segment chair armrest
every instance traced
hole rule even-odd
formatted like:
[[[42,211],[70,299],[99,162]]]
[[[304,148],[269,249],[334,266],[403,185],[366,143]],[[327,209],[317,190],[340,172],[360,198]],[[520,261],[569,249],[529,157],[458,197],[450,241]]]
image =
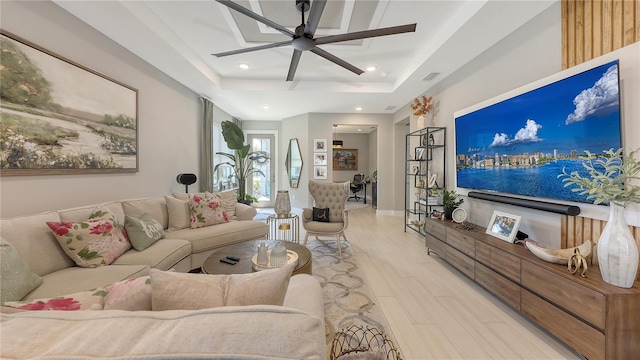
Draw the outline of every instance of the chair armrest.
[[[236,216],[238,220],[252,220],[255,216],[257,214],[257,210],[254,208],[248,205],[240,203],[237,203],[235,207],[236,212]]]
[[[313,210],[310,208],[303,208],[302,219],[303,223],[304,222],[312,221],[313,215]]]

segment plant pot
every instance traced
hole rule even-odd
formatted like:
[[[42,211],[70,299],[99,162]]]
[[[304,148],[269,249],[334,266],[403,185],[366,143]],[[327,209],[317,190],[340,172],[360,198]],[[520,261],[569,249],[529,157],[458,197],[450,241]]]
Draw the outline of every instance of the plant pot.
[[[451,207],[445,206],[444,209],[444,215],[445,219],[449,220],[453,220],[452,214],[456,207]]]
[[[252,202],[252,200],[245,199],[243,200],[239,200],[238,202],[243,204],[248,205],[250,206]]]
[[[610,215],[607,223],[601,234],[597,246],[599,267],[604,282],[620,287],[627,288],[631,288],[634,283],[638,269],[638,247],[624,217],[624,206],[610,203]]]

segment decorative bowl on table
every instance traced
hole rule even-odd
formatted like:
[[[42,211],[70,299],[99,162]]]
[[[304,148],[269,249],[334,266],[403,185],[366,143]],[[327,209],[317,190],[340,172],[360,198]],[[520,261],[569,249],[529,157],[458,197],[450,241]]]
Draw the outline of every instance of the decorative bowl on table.
[[[257,271],[278,268],[282,266],[271,266],[271,250],[268,250],[268,254],[269,262],[265,265],[259,265],[257,262],[257,254],[252,257],[252,264],[253,270]],[[294,263],[297,265],[298,259],[298,255],[295,251],[287,250],[287,264]]]

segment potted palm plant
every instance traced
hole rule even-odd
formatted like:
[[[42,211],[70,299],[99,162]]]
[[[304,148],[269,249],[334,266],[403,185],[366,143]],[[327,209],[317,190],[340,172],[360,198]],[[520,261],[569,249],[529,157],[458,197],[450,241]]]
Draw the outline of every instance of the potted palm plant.
[[[565,183],[565,187],[574,186],[572,190],[586,196],[596,204],[609,203],[610,213],[608,221],[602,232],[597,244],[597,250],[599,266],[602,277],[605,282],[621,287],[628,288],[632,287],[635,280],[638,268],[638,247],[625,219],[624,210],[627,202],[640,203],[640,186],[634,185],[629,182],[640,180],[640,161],[636,157],[639,149],[623,157],[621,148],[614,152],[612,148],[604,152],[600,157],[585,150],[583,166],[590,175],[584,176],[575,171],[567,173],[565,169],[558,176]]]
[[[214,174],[220,166],[230,166],[233,170],[231,177],[235,177],[238,183],[238,201],[247,204],[258,201],[250,194],[246,194],[246,182],[249,177],[254,174],[265,175],[261,170],[255,167],[255,163],[262,164],[266,163],[270,158],[268,153],[264,151],[251,151],[250,145],[244,143],[245,139],[244,134],[241,128],[233,122],[224,120],[221,124],[223,137],[229,149],[234,151],[233,153],[219,152],[215,153],[226,157],[230,160],[214,165]]]

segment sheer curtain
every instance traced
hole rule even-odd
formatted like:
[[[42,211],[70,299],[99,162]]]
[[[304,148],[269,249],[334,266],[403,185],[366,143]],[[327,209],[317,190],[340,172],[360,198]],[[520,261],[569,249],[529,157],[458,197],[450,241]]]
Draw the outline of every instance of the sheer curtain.
[[[213,192],[213,160],[214,156],[213,145],[213,110],[214,104],[206,98],[202,98],[203,102],[203,114],[200,144],[200,163],[199,184],[201,192],[208,191]]]

